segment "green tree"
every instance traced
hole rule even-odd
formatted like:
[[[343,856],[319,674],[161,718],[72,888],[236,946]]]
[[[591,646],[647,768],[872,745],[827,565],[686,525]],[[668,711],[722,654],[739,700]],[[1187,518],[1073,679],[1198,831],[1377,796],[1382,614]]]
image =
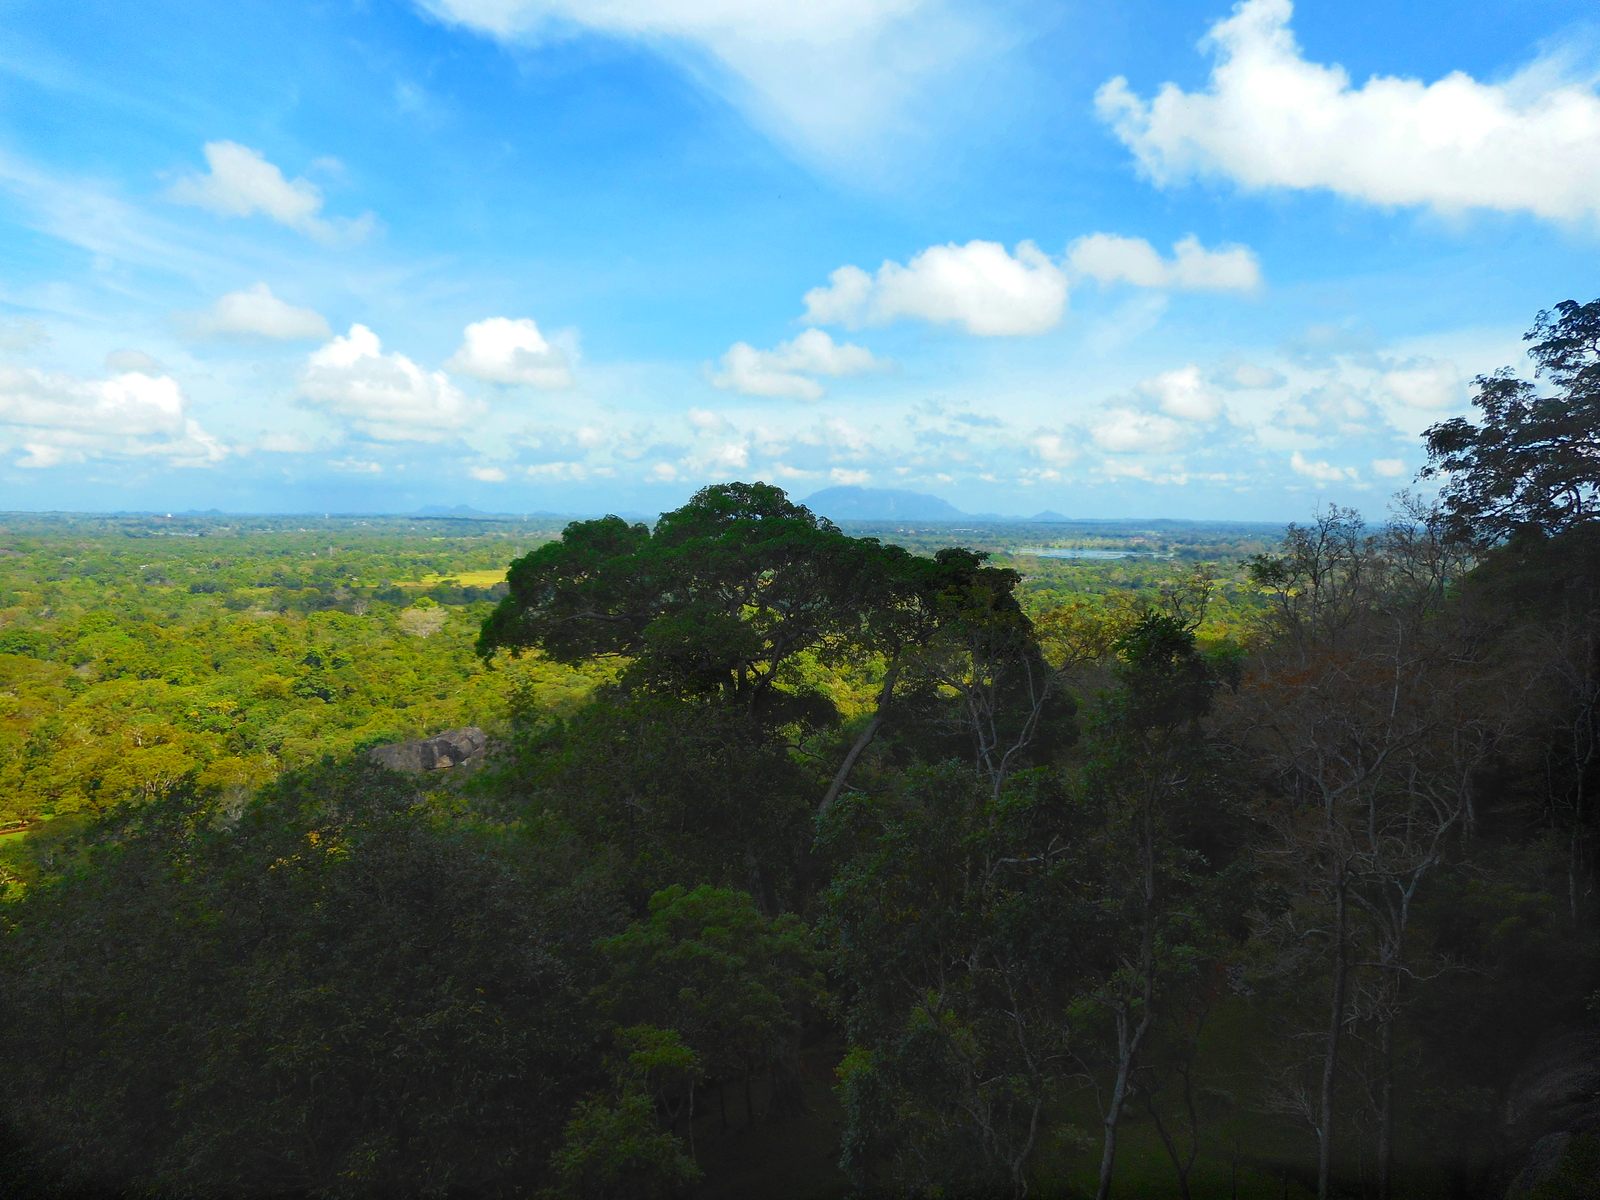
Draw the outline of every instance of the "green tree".
[[[771,1073],[774,1109],[787,1115],[803,1110],[798,1055],[802,1018],[823,1002],[824,991],[819,958],[806,927],[792,913],[770,918],[762,914],[747,894],[703,885],[691,891],[675,885],[651,897],[649,918],[598,944],[611,975],[598,992],[603,1012],[623,1026],[645,1023],[675,1032],[718,1085],[737,1078],[743,1080],[747,1121],[756,1120],[749,1084],[757,1073]]]
[[[510,593],[486,620],[478,643],[481,654],[538,647],[560,662],[578,662],[612,654],[627,660],[622,681],[631,689],[682,697],[715,696],[778,724],[831,719],[831,703],[816,693],[783,686],[783,666],[805,650],[829,660],[854,652],[892,577],[886,565],[908,556],[869,539],[850,539],[769,484],[732,483],[702,488],[684,507],[662,515],[654,530],[613,517],[570,524],[561,538],[514,562],[508,575]]]
[[[1457,537],[1496,542],[1521,532],[1557,533],[1600,515],[1600,299],[1583,305],[1568,300],[1540,313],[1524,340],[1534,343],[1528,352],[1536,365],[1536,376],[1548,377],[1555,394],[1541,396],[1534,383],[1517,378],[1509,367],[1475,380],[1474,405],[1482,411],[1481,426],[1456,417],[1425,430],[1430,461],[1422,476],[1446,478],[1441,496]]]
[[[678,1193],[701,1177],[690,1146],[688,1153],[674,1129],[660,1129],[659,1117],[665,1111],[672,1126],[684,1116],[692,1139],[693,1091],[701,1071],[701,1061],[676,1032],[643,1025],[616,1031],[617,1052],[610,1064],[617,1091],[615,1099],[596,1094],[578,1102],[565,1128],[563,1142],[550,1160],[558,1185],[542,1195],[565,1200],[650,1200]]]
[[[1088,735],[1082,784],[1097,827],[1089,838],[1097,911],[1102,916],[1096,978],[1088,993],[1110,1019],[1110,1036],[1092,1046],[1110,1064],[1097,1195],[1103,1200],[1110,1196],[1120,1123],[1137,1087],[1137,1073],[1165,1018],[1192,1011],[1191,993],[1208,985],[1211,965],[1232,935],[1240,936],[1251,895],[1234,863],[1243,830],[1229,812],[1201,723],[1217,690],[1231,674],[1227,660],[1210,658],[1197,652],[1193,630],[1199,620],[1148,610],[1116,644],[1120,690],[1106,697]],[[1175,1152],[1181,1190],[1187,1194],[1186,1170]]]
[[[1025,1195],[1051,1104],[1074,1073],[1078,1013],[1096,919],[1087,851],[1090,829],[1085,810],[1048,770],[1014,774],[997,796],[990,780],[969,767],[950,764],[912,771],[893,794],[846,796],[828,813],[822,837],[842,862],[824,899],[823,931],[837,963],[850,1050],[840,1071],[845,1110],[844,1165],[861,1186],[882,1185],[918,1195]]]
[[[5,907],[0,953],[4,1106],[13,1124],[59,1177],[78,1185],[243,1196],[300,1192],[331,1196],[393,1196],[467,1189],[492,1193],[543,1169],[571,1104],[597,1065],[585,995],[594,983],[592,941],[616,927],[616,910],[605,888],[538,850],[445,821],[417,796],[409,781],[361,764],[288,776],[239,813],[178,793],[91,829],[73,864]]]

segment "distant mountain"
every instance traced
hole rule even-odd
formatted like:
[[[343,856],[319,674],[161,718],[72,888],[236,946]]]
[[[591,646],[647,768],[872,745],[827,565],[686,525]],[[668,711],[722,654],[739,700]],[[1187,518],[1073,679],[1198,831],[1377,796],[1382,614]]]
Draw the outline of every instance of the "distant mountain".
[[[483,511],[464,504],[460,504],[452,507],[435,504],[424,506],[416,510],[412,515],[425,516],[479,516],[490,515]]]
[[[1071,520],[1068,517],[1053,510],[1045,510],[1035,514],[1028,519],[1032,521],[1058,522]]]
[[[939,497],[904,490],[867,488],[856,486],[840,486],[821,490],[806,498],[803,503],[814,512],[834,520],[890,520],[894,519],[937,520],[960,519],[967,515]]]

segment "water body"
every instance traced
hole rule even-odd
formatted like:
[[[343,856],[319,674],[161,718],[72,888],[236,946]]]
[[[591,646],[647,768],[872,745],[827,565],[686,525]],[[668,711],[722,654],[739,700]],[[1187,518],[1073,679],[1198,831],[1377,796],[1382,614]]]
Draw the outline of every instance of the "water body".
[[[1071,549],[1025,548],[1013,552],[1018,555],[1026,555],[1039,557],[1077,559],[1119,559],[1137,557],[1168,559],[1175,556],[1170,553],[1096,549]]]

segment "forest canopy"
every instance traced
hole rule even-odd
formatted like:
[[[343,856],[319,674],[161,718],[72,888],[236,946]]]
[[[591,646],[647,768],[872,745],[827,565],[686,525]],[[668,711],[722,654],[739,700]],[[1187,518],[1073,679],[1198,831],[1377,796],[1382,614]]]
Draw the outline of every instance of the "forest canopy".
[[[652,524],[612,516],[548,526],[267,530],[16,527],[0,568],[5,819],[18,831],[0,846],[0,1195],[709,1197],[1245,1195],[1482,1196],[1587,1194],[1600,1112],[1550,1081],[1583,1077],[1600,1052],[1593,784],[1600,751],[1600,529],[1593,520],[1597,303],[1542,313],[1531,336],[1549,395],[1504,373],[1478,380],[1479,417],[1430,430],[1441,505],[1402,496],[1383,524],[1331,507],[1267,540],[1246,529],[1186,540],[1158,530],[990,530],[965,544],[917,530],[839,528],[765,482],[712,485]],[[471,722],[490,731],[491,751],[471,772],[398,773],[363,754],[371,745]],[[1038,552],[1074,538],[1170,557],[1053,561]]]

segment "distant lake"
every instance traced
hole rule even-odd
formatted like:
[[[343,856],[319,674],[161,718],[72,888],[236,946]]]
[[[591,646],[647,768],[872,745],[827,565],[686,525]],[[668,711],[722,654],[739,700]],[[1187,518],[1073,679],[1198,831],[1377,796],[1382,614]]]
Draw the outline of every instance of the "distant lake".
[[[1012,552],[1017,555],[1026,555],[1039,557],[1085,559],[1119,559],[1133,557],[1148,557],[1165,559],[1175,557],[1170,553],[1146,552],[1098,549],[1067,549],[1025,548]]]

